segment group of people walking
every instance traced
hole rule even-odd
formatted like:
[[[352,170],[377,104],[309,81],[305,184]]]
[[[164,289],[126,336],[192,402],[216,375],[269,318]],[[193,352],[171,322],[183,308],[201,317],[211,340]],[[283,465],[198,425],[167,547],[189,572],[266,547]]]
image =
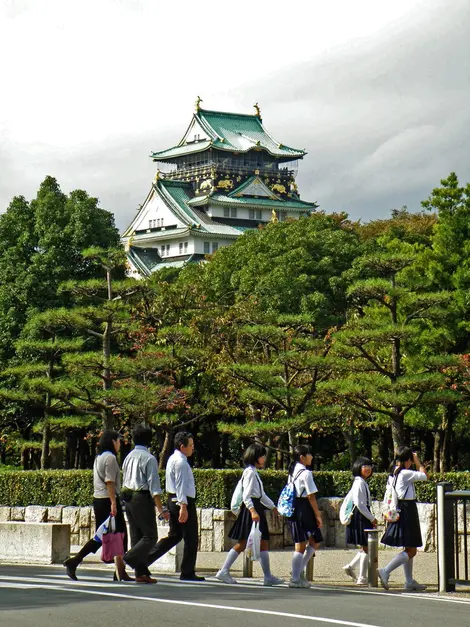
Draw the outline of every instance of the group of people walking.
[[[195,500],[196,492],[192,469],[188,462],[194,451],[194,437],[188,432],[177,433],[174,440],[174,451],[167,462],[165,482],[167,504],[162,503],[157,459],[148,451],[152,438],[152,431],[147,425],[137,425],[132,432],[134,448],[124,460],[122,488],[116,455],[119,451],[121,435],[114,431],[105,431],[100,438],[93,471],[94,491],[93,505],[97,529],[111,515],[115,520],[115,530],[124,536],[122,555],[116,555],[114,580],[133,581],[126,570],[126,565],[134,570],[136,583],[153,584],[158,581],[150,574],[149,566],[183,539],[184,545],[180,579],[188,581],[204,581],[195,571],[198,542],[198,524]],[[404,548],[384,568],[377,570],[381,584],[388,591],[390,574],[401,565],[405,570],[405,590],[422,590],[426,587],[413,580],[413,562],[418,547],[422,545],[414,482],[427,480],[426,470],[415,453],[409,447],[402,447],[397,452],[388,481],[397,492],[400,515],[396,521],[388,524],[381,542],[386,545]],[[269,533],[266,511],[271,510],[274,516],[279,516],[276,505],[266,493],[259,472],[266,462],[266,448],[257,442],[246,449],[243,460],[245,467],[241,478],[242,501],[237,518],[228,534],[235,542],[215,578],[230,585],[237,583],[229,571],[246,546],[254,523],[258,523],[261,536],[259,560],[263,571],[265,586],[281,585],[284,580],[272,574],[269,556]],[[322,530],[323,521],[316,497],[318,491],[311,471],[312,455],[309,446],[300,445],[295,448],[287,479],[288,484],[292,484],[295,500],[294,512],[288,521],[294,544],[289,588],[310,588],[303,572],[323,540]],[[368,584],[367,542],[365,529],[377,526],[377,520],[371,510],[371,498],[368,483],[373,471],[371,461],[363,456],[355,462],[352,469],[354,478],[351,491],[354,506],[346,535],[347,543],[362,547],[350,562],[344,566],[344,572],[359,585]],[[68,576],[76,581],[76,570],[87,554],[96,552],[101,545],[100,540],[92,539],[83,546],[77,554],[64,562]],[[169,522],[169,534],[158,541],[155,509],[159,518]],[[130,535],[129,549],[122,503],[126,511]],[[417,470],[411,470],[413,464]]]

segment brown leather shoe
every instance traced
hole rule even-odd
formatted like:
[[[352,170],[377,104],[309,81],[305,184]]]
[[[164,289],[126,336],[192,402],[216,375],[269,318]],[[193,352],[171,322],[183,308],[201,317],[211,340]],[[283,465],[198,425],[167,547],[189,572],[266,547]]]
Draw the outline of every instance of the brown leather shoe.
[[[137,582],[135,583],[152,584],[156,584],[158,580],[147,575],[142,575],[140,576],[136,576],[135,581]]]

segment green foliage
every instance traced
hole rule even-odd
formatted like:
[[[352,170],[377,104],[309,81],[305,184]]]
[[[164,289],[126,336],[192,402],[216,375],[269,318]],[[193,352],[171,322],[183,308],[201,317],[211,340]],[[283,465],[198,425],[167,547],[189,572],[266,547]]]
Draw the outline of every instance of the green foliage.
[[[11,470],[0,474],[0,505],[19,506],[35,505],[52,506],[58,505],[73,506],[87,506],[93,503],[92,471],[17,471]],[[211,508],[229,508],[233,491],[241,475],[242,470],[212,470],[194,469],[198,507]],[[344,497],[352,486],[352,473],[345,471],[314,471],[314,479],[319,491],[317,497]],[[470,473],[451,473],[431,475],[429,481],[416,483],[418,501],[435,503],[436,484],[441,481],[451,482],[455,489],[470,490]],[[287,471],[264,470],[260,472],[266,492],[275,503],[287,479]],[[369,483],[372,497],[378,500],[383,500],[387,478],[387,473],[374,473]],[[164,487],[164,472],[160,471],[160,479]]]

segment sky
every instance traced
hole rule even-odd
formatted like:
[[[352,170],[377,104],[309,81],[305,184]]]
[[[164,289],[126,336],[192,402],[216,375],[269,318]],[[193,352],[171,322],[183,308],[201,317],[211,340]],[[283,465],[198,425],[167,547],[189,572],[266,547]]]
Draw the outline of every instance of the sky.
[[[65,193],[79,188],[100,199],[100,206],[114,212],[119,229],[124,230],[147,195],[156,169],[148,154],[178,144],[190,121],[197,95],[203,99],[202,108],[251,113],[255,102],[259,102],[265,127],[280,142],[309,152],[299,164],[298,184],[302,199],[316,202],[326,211],[345,211],[361,221],[388,217],[392,208],[420,209],[420,202],[453,170],[463,182],[470,182],[470,6],[469,0],[289,0],[239,0],[229,3],[210,0],[167,2],[152,0],[0,0],[0,86],[0,211],[4,211],[15,194],[32,199],[45,175],[55,176]]]

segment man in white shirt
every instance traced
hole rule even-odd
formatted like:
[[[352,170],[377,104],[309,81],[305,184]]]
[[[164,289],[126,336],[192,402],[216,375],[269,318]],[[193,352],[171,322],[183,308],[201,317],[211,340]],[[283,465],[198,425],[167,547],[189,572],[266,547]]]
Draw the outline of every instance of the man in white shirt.
[[[184,548],[180,579],[190,581],[203,581],[204,577],[197,576],[195,570],[198,542],[198,525],[195,501],[196,494],[193,474],[187,458],[192,456],[194,451],[194,441],[192,435],[186,432],[180,432],[175,435],[174,445],[175,449],[168,461],[166,469],[166,481],[165,488],[168,495],[168,507],[170,514],[170,530],[168,536],[160,540],[150,555],[148,565],[160,558],[180,541],[184,538]]]
[[[161,500],[161,489],[156,458],[147,450],[153,437],[150,427],[143,425],[137,425],[132,432],[132,436],[135,446],[125,459],[123,465],[123,487],[121,491],[121,496],[124,501],[130,530],[130,535],[132,548],[125,554],[123,559],[130,567],[135,569],[136,582],[149,584],[156,583],[156,579],[151,577],[147,564],[149,554],[154,548],[158,538],[155,511],[155,506],[163,518],[168,520],[169,516],[167,509],[163,507]]]

